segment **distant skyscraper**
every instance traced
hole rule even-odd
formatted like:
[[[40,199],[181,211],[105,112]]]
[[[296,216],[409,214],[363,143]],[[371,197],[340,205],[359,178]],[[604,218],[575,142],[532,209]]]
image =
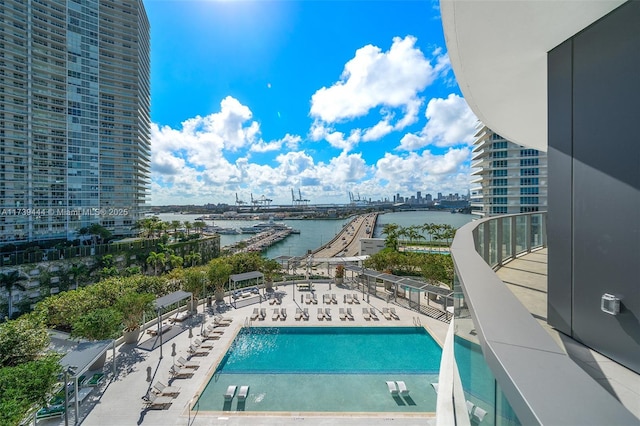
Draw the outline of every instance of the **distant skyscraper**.
[[[93,223],[100,223],[117,235],[130,234],[148,195],[150,168],[150,28],[142,0],[81,0],[3,0],[0,9],[0,243],[76,238],[78,229]]]
[[[531,212],[546,210],[547,200],[547,158],[546,153],[533,149],[521,146],[508,141],[483,125],[475,135],[472,163],[472,167],[478,169],[472,173],[477,177],[472,181],[471,200],[472,212],[482,216],[489,215]]]

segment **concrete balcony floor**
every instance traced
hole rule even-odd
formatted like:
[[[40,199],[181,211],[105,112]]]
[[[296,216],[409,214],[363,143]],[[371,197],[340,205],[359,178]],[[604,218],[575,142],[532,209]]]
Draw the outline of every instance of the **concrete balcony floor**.
[[[553,338],[572,360],[618,400],[640,420],[640,376],[634,372],[583,345],[564,334],[557,331],[547,324],[547,249],[541,249],[518,258],[506,264],[495,272],[499,277]]]

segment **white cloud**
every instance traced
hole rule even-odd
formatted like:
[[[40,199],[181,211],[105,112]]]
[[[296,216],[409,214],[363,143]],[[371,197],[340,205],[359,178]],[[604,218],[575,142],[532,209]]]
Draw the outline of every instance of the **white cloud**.
[[[446,99],[438,98],[431,99],[428,104],[425,115],[428,120],[424,128],[418,133],[409,133],[404,136],[398,149],[412,151],[430,145],[445,147],[465,144],[472,145],[477,119],[463,98],[455,94],[450,94]]]
[[[395,37],[389,51],[383,53],[378,46],[368,45],[357,50],[354,58],[347,63],[339,81],[329,88],[323,87],[312,96],[311,116],[329,123],[364,116],[373,108],[382,105],[393,107],[402,107],[415,99],[417,93],[421,91],[435,79],[437,73],[420,50],[415,45],[417,38],[408,36],[403,39]]]

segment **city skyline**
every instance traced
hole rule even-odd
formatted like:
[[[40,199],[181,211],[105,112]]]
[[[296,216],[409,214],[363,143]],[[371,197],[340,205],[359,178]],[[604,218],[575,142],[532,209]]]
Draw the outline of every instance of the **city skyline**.
[[[437,2],[247,2],[171,2],[146,1],[151,28],[152,62],[152,163],[151,205],[209,204],[234,204],[236,192],[243,199],[266,197],[283,206],[292,202],[291,190],[299,191],[314,204],[349,202],[349,192],[374,201],[398,193],[467,193],[470,183],[470,158],[476,119],[459,93],[446,52]]]

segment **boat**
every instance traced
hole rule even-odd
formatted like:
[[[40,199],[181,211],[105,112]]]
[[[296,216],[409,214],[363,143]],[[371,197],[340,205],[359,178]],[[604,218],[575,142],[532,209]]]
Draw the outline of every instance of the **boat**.
[[[291,227],[283,223],[278,222],[274,222],[272,218],[267,222],[263,222],[250,226],[240,228],[242,233],[251,234],[255,234],[269,230],[281,231],[282,230],[291,230]]]
[[[241,232],[234,228],[225,228],[218,226],[215,225],[205,226],[204,231],[208,233],[215,233],[223,235],[231,235],[240,234]]]

